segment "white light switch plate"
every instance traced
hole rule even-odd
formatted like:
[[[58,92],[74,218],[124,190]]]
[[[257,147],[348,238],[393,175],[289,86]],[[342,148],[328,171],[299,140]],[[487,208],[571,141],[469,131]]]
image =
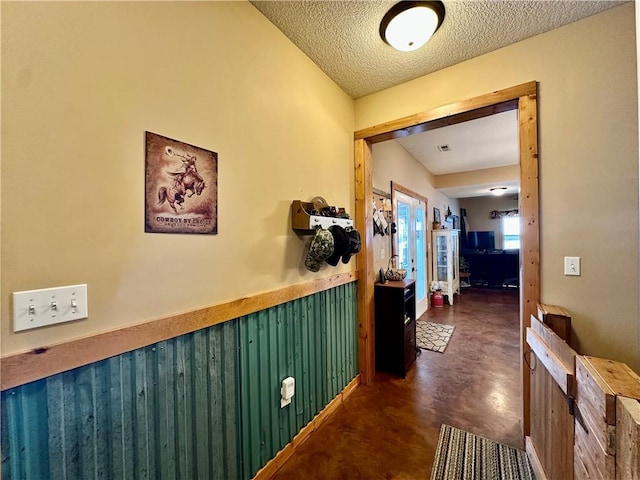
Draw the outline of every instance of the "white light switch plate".
[[[564,275],[580,276],[580,257],[564,257]]]
[[[88,317],[87,284],[26,291],[13,293],[13,304],[14,332],[85,318]]]

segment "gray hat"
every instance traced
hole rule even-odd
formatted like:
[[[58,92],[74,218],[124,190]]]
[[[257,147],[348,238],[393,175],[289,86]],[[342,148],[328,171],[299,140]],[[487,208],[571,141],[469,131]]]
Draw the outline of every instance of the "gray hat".
[[[334,250],[334,241],[333,236],[330,231],[322,228],[318,228],[310,245],[305,261],[305,265],[307,269],[313,272],[319,271],[321,266],[325,260],[333,254]]]

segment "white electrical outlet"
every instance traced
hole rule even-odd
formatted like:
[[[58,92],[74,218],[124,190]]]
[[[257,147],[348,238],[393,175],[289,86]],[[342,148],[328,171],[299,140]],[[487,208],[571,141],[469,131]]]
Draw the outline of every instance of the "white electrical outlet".
[[[580,257],[564,257],[564,274],[572,276],[580,276]]]
[[[87,284],[77,285],[19,292],[13,292],[13,304],[14,332],[85,318],[88,317]]]
[[[283,408],[291,403],[291,400],[295,393],[295,379],[292,377],[287,377],[282,381],[281,388],[281,402],[280,406]]]

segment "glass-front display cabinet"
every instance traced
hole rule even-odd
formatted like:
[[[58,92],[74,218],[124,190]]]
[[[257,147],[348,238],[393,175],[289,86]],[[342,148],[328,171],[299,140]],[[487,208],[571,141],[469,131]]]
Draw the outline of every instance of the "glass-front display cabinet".
[[[459,292],[460,285],[459,272],[459,230],[449,229],[432,230],[432,246],[433,250],[432,261],[432,281],[438,281],[443,295],[447,295],[449,305],[453,305],[454,294]]]

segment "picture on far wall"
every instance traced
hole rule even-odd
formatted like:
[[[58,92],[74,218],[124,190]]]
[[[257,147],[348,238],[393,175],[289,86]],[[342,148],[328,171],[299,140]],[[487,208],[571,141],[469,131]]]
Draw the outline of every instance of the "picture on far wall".
[[[150,132],[146,132],[145,163],[145,232],[154,233],[205,234],[217,234],[217,153]]]
[[[434,222],[441,223],[440,211],[438,208],[434,207],[433,209],[434,215]]]
[[[460,227],[460,223],[459,216],[457,215],[452,215],[452,221],[453,225],[452,228],[455,229],[459,229]]]

